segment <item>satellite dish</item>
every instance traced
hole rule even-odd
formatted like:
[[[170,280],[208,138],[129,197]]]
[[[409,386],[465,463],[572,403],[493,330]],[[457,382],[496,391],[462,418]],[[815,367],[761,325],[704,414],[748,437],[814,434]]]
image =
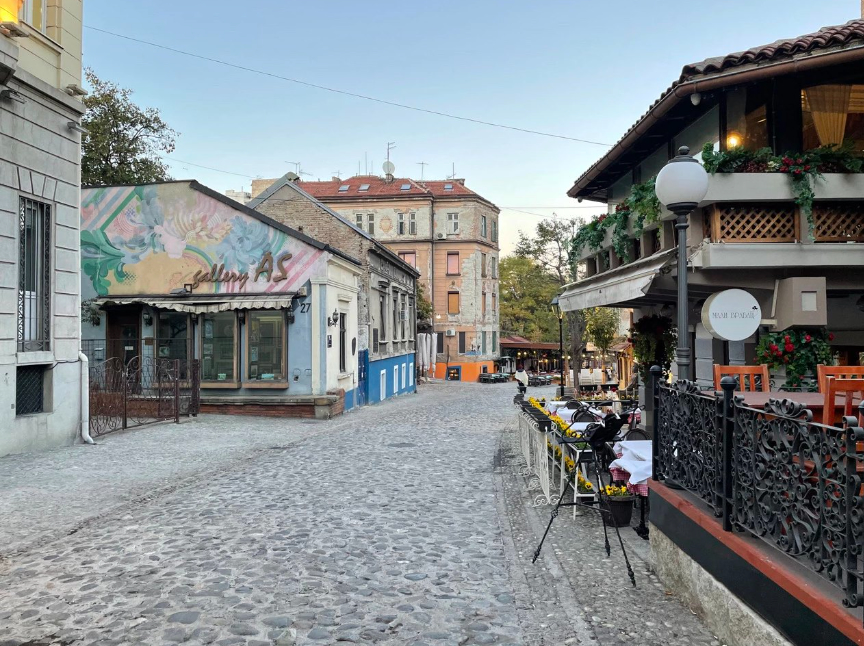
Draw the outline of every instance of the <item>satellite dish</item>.
[[[386,175],[390,175],[394,174],[395,170],[395,165],[388,160],[384,162],[383,166],[383,170]]]

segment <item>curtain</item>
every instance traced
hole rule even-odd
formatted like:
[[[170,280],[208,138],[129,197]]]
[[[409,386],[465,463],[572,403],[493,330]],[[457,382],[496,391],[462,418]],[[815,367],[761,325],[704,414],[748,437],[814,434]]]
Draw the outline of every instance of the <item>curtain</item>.
[[[436,365],[437,357],[437,337],[438,333],[434,333],[434,332],[429,335],[429,360],[430,376],[434,378],[435,374]]]
[[[839,144],[843,142],[848,114],[851,92],[851,85],[822,85],[804,89],[804,91],[821,145]]]

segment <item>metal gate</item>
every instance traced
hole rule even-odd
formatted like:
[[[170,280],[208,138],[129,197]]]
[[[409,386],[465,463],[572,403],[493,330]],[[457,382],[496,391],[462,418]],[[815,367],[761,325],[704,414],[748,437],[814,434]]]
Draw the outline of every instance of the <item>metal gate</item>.
[[[363,350],[359,352],[358,361],[358,381],[356,391],[356,404],[358,407],[366,405],[367,400],[367,386],[368,360],[369,350]]]
[[[198,360],[186,361],[145,357],[133,357],[125,366],[120,358],[114,358],[92,366],[89,371],[89,403],[90,407],[89,428],[91,437],[97,437],[113,431],[160,421],[173,420],[178,423],[181,416],[196,416],[200,408],[200,365]]]

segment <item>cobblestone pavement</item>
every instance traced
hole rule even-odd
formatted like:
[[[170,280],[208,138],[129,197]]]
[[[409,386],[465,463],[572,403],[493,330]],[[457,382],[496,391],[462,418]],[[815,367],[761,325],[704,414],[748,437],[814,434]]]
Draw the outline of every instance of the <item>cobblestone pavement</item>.
[[[512,432],[503,431],[513,417],[511,385],[435,384],[411,395],[325,423],[205,416],[186,425],[140,429],[108,438],[98,447],[79,446],[40,454],[0,459],[0,645],[99,644],[344,644],[603,644],[688,645],[717,644],[687,609],[665,593],[632,547],[640,589],[631,591],[616,553],[606,560],[598,520],[561,514],[537,566],[529,558],[548,517],[548,509],[533,510],[519,472]]]

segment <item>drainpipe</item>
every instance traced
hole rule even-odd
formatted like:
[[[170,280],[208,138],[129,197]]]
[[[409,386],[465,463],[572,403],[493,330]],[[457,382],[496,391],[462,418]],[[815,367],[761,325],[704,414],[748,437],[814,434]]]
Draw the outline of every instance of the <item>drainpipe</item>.
[[[89,362],[87,356],[79,350],[80,378],[80,414],[81,424],[80,433],[82,441],[87,444],[96,444],[89,434]]]
[[[435,325],[436,318],[434,289],[435,281],[435,269],[434,252],[435,236],[434,221],[435,215],[434,196],[430,195],[430,267],[429,288],[430,292],[429,297],[433,309],[431,321],[433,336],[436,332]],[[427,370],[427,376],[433,379],[435,378],[434,372],[430,377]],[[437,360],[437,345],[435,349]]]

